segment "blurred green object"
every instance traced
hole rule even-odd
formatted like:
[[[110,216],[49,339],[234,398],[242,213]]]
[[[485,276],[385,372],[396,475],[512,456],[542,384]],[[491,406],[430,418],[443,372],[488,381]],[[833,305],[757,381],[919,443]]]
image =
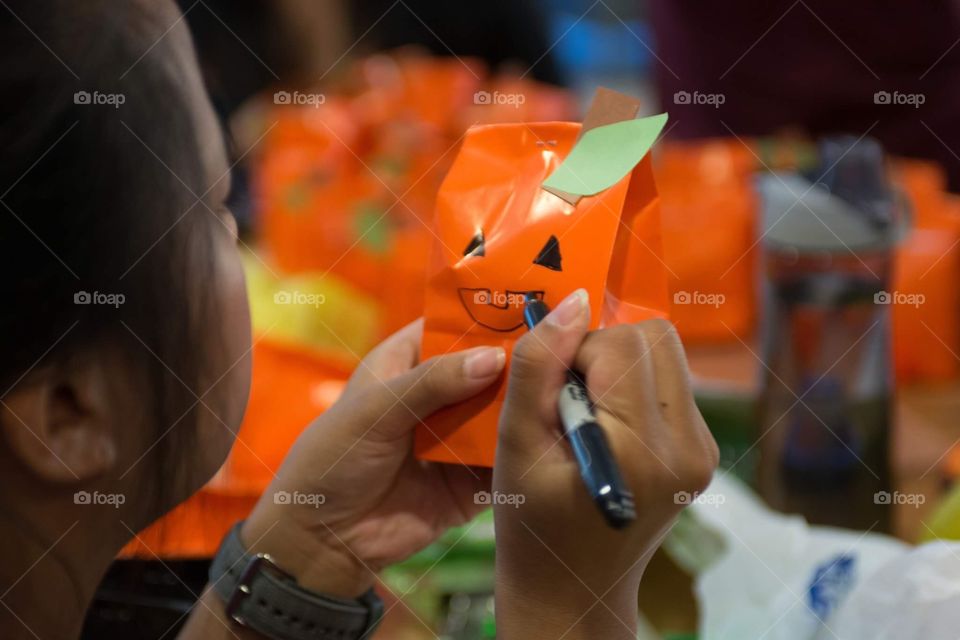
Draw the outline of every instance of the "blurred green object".
[[[960,484],[954,484],[936,507],[932,517],[927,521],[927,525],[921,533],[921,543],[939,539],[946,540],[960,540]]]
[[[753,396],[725,390],[699,388],[695,392],[696,403],[718,445],[720,453],[720,468],[729,470],[735,476],[752,487],[756,478],[756,471],[759,455],[759,448],[754,446],[756,438],[756,402]]]
[[[494,585],[494,558],[495,548],[492,510],[487,510],[465,525],[449,530],[436,542],[404,562],[386,569],[382,577],[387,587],[445,639],[493,637],[493,607],[486,604],[492,597]],[[463,625],[464,635],[442,633],[454,617]]]
[[[669,535],[664,539],[663,548],[680,568],[691,576],[695,576],[705,571],[728,550],[721,536],[709,529],[704,528],[693,516],[690,511],[685,509],[680,514]]]
[[[390,248],[392,230],[390,226],[390,221],[387,217],[387,210],[373,202],[361,202],[357,206],[354,216],[354,222],[357,241],[363,244],[369,251],[379,254],[385,254]]]

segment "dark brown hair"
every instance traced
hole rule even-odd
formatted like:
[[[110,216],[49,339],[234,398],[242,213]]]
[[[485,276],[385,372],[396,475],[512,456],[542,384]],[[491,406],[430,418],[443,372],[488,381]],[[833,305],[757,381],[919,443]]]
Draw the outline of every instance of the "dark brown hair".
[[[152,461],[165,470],[190,435],[203,360],[202,323],[206,315],[196,302],[205,298],[191,287],[210,286],[213,215],[195,198],[206,191],[197,135],[183,81],[173,60],[171,35],[163,33],[176,18],[166,19],[173,11],[150,2],[61,2],[10,2],[10,11],[0,23],[0,42],[4,63],[0,70],[0,394],[29,381],[29,373],[108,346],[126,355],[142,374],[143,402],[156,417],[155,437],[162,440]]]

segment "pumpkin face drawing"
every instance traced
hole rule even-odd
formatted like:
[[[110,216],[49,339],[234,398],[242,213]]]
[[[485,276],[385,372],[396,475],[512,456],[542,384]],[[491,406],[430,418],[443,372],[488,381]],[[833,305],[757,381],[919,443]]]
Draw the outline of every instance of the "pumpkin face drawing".
[[[529,289],[509,288],[498,290],[489,286],[468,287],[462,286],[457,289],[461,302],[472,320],[489,329],[500,332],[512,332],[523,326],[523,310],[526,297],[530,295],[540,300],[544,299],[544,289]],[[533,257],[531,264],[538,268],[558,272],[562,272],[562,257],[558,238],[552,234],[537,254]],[[476,259],[487,258],[485,237],[482,231],[472,237],[463,254],[465,258]]]
[[[529,294],[553,307],[576,288],[602,285],[607,249],[616,232],[618,218],[613,207],[597,210],[588,202],[577,208],[541,188],[542,181],[558,166],[575,142],[580,126],[568,123],[476,127],[470,133],[437,198],[437,216],[444,222],[436,228],[439,251],[434,257],[439,268],[434,282],[455,295],[456,307],[445,306],[445,322],[472,335],[496,333],[509,340],[524,331],[524,299]],[[597,245],[597,236],[609,238]]]

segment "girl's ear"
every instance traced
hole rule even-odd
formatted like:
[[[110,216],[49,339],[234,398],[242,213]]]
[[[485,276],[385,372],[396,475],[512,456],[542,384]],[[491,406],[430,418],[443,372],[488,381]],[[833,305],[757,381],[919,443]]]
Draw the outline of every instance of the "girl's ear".
[[[0,399],[0,432],[14,458],[20,460],[27,470],[43,481],[55,483],[76,483],[90,480],[111,470],[116,462],[118,444],[114,433],[106,373],[102,366],[92,365],[39,373],[29,381],[22,381]]]

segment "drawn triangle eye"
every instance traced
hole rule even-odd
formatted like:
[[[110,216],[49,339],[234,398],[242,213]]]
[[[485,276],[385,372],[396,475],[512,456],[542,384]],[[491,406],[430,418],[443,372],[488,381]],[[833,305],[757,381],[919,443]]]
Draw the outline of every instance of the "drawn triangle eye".
[[[479,231],[469,242],[463,253],[464,256],[485,256],[485,239],[482,231]]]
[[[534,263],[555,271],[562,271],[561,260],[562,260],[559,246],[559,242],[556,236],[551,235],[533,262]]]

